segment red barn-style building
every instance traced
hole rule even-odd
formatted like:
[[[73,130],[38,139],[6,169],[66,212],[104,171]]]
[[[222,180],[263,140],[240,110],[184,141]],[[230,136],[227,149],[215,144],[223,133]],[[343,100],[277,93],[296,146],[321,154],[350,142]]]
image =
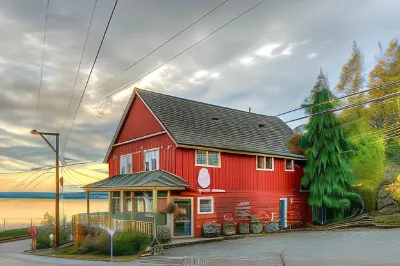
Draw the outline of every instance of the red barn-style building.
[[[280,217],[283,226],[289,225],[296,220],[311,221],[311,211],[307,203],[308,193],[301,190],[300,184],[303,173],[302,166],[305,157],[289,152],[285,144],[293,132],[282,120],[276,117],[252,113],[171,96],[136,88],[130,99],[105,158],[105,162],[109,164],[109,178],[83,187],[87,191],[108,191],[110,195],[110,212],[113,218],[129,220],[150,221],[151,212],[165,212],[168,202],[174,202],[178,208],[170,225],[174,237],[201,236],[203,223],[215,221],[234,220],[239,221],[247,219],[251,215],[256,216],[265,221],[277,221]]]

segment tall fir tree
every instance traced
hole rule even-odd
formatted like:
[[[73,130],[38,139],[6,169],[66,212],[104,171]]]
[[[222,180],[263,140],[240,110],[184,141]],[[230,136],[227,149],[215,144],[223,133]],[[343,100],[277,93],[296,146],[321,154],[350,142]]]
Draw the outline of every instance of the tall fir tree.
[[[368,109],[363,105],[353,108],[347,109],[340,113],[339,120],[342,124],[346,136],[348,136],[352,147],[350,165],[356,180],[355,181],[356,191],[361,194],[365,203],[365,209],[371,211],[375,209],[376,201],[376,192],[380,185],[383,177],[385,164],[385,150],[384,141],[382,135],[371,127],[368,114]],[[364,70],[363,56],[355,41],[353,44],[351,57],[343,66],[336,89],[336,94],[347,94],[359,92],[363,90],[365,81],[363,70]],[[345,104],[349,104],[360,103],[366,100],[367,95],[363,94],[349,97]]]
[[[361,197],[357,194],[351,192],[350,183],[352,179],[351,171],[349,169],[345,151],[347,151],[348,143],[345,138],[342,127],[334,113],[327,113],[327,114],[311,116],[309,123],[307,125],[307,132],[300,138],[299,145],[305,153],[307,161],[302,180],[302,186],[310,188],[309,203],[314,209],[325,208],[329,209],[332,214],[331,218],[335,221],[343,219],[346,213],[351,207],[352,201],[356,201],[363,205]],[[313,114],[329,110],[335,107],[334,97],[329,89],[327,80],[321,71],[311,94],[312,105],[307,107],[308,113]]]

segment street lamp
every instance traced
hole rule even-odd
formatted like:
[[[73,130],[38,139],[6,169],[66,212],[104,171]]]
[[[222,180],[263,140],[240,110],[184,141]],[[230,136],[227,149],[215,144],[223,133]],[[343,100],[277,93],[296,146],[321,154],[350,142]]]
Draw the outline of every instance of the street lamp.
[[[60,230],[59,208],[59,138],[60,134],[58,133],[39,132],[35,129],[34,129],[29,132],[34,135],[40,135],[44,140],[56,154],[55,162],[56,178],[56,190],[55,201],[56,199],[55,206],[55,236],[54,247],[55,247],[59,246],[60,242],[59,232]],[[47,140],[46,135],[49,136],[55,136],[56,138],[56,147],[55,147]]]

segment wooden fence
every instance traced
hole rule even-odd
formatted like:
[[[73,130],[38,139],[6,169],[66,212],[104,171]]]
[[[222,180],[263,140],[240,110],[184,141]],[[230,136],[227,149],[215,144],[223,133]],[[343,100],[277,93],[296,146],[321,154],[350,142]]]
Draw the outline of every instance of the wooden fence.
[[[148,234],[152,234],[153,230],[153,222],[146,222],[133,220],[129,220],[111,219],[111,225],[109,225],[109,217],[108,212],[99,212],[97,213],[90,213],[89,215],[86,213],[77,214],[72,216],[72,226],[74,231],[77,225],[83,225],[88,227],[99,228],[110,228],[116,230],[120,232],[126,232],[131,231]]]

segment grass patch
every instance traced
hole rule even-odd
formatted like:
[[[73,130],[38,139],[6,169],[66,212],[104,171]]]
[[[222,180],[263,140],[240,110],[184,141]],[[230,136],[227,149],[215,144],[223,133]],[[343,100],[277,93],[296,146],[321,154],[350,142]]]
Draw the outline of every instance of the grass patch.
[[[52,257],[81,260],[98,261],[110,261],[110,256],[101,254],[97,251],[89,253],[83,254],[76,254],[76,249],[73,247],[69,247],[53,254],[52,253]],[[139,258],[140,254],[137,254],[133,255],[127,255],[115,256],[113,257],[113,261],[118,262],[127,262],[135,260]]]
[[[22,229],[18,229],[8,230],[4,232],[0,232],[0,240],[1,240],[14,237],[18,237],[29,236],[28,232],[28,228],[24,228]]]
[[[400,214],[396,214],[392,215],[385,215],[375,216],[374,218],[374,222],[376,223],[380,223],[390,225],[400,225]]]

